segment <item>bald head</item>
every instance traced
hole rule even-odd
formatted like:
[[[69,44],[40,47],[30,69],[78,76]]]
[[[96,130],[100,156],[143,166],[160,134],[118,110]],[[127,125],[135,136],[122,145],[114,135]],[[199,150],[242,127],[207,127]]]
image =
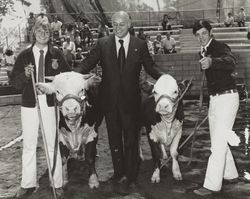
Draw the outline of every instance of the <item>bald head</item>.
[[[119,12],[114,13],[112,17],[112,21],[118,18],[122,18],[127,21],[130,21],[130,18],[127,12],[123,11],[119,11]]]
[[[131,26],[131,21],[129,16],[128,13],[127,13],[123,11],[121,11],[114,13],[114,15],[112,16],[112,20],[113,30],[115,35],[120,38],[123,38],[128,34],[130,26]]]

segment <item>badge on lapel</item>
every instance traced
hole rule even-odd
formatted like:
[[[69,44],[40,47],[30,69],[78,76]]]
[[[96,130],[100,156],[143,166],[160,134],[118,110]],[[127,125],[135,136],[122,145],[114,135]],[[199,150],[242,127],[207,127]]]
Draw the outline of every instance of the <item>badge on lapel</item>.
[[[137,50],[139,49],[134,49],[135,52],[139,51]]]
[[[59,65],[58,63],[58,59],[52,59],[52,67],[54,70],[58,69]]]

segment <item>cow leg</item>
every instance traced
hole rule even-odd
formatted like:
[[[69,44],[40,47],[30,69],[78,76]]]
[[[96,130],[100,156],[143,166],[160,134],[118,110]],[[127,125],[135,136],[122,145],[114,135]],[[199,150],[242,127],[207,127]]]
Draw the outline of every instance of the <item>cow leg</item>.
[[[96,148],[97,138],[94,138],[94,140],[86,144],[85,153],[85,157],[89,170],[89,182],[88,184],[91,189],[100,187],[99,186],[99,181],[96,172],[95,166]]]
[[[62,170],[63,182],[63,186],[67,186],[66,185],[68,182],[68,173],[67,164],[70,151],[69,150],[61,141],[59,144],[59,145],[62,161]]]
[[[153,161],[153,165],[154,171],[151,177],[151,182],[154,183],[159,183],[160,181],[160,160],[162,155],[161,150],[161,146],[159,144],[152,141],[149,136],[150,130],[149,132],[147,128],[147,134],[149,143],[151,150],[152,157]]]
[[[177,151],[179,143],[182,133],[182,129],[181,127],[177,129],[174,130],[178,130],[178,131],[172,142],[170,146],[170,152],[172,159],[172,170],[173,176],[177,181],[182,180],[182,176],[178,162],[177,157],[178,157],[178,153]]]

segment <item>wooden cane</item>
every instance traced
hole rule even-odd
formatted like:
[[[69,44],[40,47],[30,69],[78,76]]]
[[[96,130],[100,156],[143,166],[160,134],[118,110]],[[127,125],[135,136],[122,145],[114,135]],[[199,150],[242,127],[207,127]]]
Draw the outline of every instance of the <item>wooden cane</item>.
[[[49,156],[47,143],[45,135],[44,124],[43,126],[42,116],[41,112],[40,105],[38,98],[38,97],[35,86],[34,73],[31,73],[32,82],[33,88],[34,93],[37,107],[39,119],[41,130],[41,132],[43,140],[44,150],[45,148],[45,154],[47,162],[49,177],[51,183],[53,195],[55,199],[57,199],[55,188],[54,182],[52,174],[51,166]]]

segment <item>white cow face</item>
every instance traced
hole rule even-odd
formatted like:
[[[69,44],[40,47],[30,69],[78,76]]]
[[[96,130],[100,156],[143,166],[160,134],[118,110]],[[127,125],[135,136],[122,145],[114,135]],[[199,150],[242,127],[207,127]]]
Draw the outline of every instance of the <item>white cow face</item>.
[[[60,105],[63,116],[70,120],[73,120],[78,118],[81,114],[82,108],[86,108],[86,90],[88,90],[90,81],[92,75],[83,75],[79,73],[73,72],[65,72],[59,74],[55,76],[54,80],[50,83],[40,83],[37,85],[38,89],[44,93],[49,94],[55,93],[58,101]]]
[[[165,74],[160,77],[155,84],[153,90],[153,94],[155,99],[156,105],[156,112],[157,112],[162,115],[164,115],[172,113],[174,109],[175,102],[178,97],[179,93],[178,85],[175,79],[171,76],[167,74]]]

